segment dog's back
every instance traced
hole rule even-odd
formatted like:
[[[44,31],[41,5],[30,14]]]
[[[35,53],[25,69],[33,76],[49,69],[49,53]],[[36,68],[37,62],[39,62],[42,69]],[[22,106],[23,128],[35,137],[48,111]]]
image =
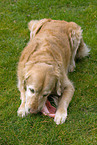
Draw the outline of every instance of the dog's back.
[[[53,21],[47,22],[38,30],[38,31],[35,35],[30,41],[23,51],[20,59],[20,63],[22,62],[27,63],[28,61],[32,61],[34,62],[36,60],[42,61],[43,58],[43,62],[45,58],[45,61],[51,58],[51,61],[57,61],[57,63],[64,65],[65,71],[67,68],[67,66],[69,63],[71,53],[69,40],[68,33],[66,29],[66,25],[68,24],[68,22],[62,21],[51,20]]]

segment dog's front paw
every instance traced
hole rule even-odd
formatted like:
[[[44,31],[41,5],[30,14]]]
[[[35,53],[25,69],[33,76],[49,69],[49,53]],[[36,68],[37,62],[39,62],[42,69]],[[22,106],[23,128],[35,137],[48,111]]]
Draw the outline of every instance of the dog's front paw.
[[[64,123],[67,117],[67,111],[66,111],[62,113],[59,111],[57,111],[55,115],[54,121],[55,121],[57,125]]]
[[[26,112],[25,107],[19,107],[17,113],[19,117],[25,117],[26,116]]]

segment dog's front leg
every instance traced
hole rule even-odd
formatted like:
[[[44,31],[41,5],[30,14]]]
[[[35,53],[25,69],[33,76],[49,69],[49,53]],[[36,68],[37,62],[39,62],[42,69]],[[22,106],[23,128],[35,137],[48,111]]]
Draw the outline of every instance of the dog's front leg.
[[[21,98],[21,103],[20,107],[19,107],[17,112],[18,116],[23,117],[26,115],[25,105],[26,99],[25,94],[25,90],[21,90],[23,91],[20,91],[21,95],[20,100]]]
[[[55,115],[54,121],[55,121],[57,125],[64,123],[67,117],[67,109],[70,102],[74,93],[74,88],[71,82],[68,80],[67,85],[64,90],[62,97],[59,102],[58,108]]]

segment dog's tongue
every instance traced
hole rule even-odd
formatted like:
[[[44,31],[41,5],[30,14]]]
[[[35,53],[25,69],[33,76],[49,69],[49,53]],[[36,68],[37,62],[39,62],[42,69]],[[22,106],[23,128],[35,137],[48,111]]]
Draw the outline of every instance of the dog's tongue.
[[[51,117],[55,117],[55,114],[56,108],[52,106],[48,100],[47,100],[45,104],[45,105],[41,111],[43,114]]]

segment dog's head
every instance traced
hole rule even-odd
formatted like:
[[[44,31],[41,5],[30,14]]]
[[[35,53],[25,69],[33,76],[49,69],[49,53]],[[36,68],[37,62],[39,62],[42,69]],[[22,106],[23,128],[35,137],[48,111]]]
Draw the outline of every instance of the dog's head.
[[[54,70],[52,65],[49,65],[44,63],[40,63],[38,64],[34,64],[32,68],[31,67],[30,71],[27,71],[25,83],[25,88],[26,92],[25,90],[26,100],[26,109],[33,113],[35,113],[41,111],[41,110],[45,104],[47,100],[47,98],[50,94],[54,88],[56,83],[56,78],[54,74]]]

